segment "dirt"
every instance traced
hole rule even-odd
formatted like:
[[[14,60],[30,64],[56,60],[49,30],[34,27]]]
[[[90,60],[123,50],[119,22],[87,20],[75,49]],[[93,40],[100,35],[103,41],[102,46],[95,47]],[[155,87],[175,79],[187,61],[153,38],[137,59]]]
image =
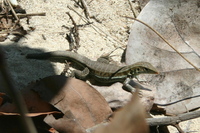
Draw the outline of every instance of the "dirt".
[[[47,61],[34,61],[25,59],[25,55],[28,53],[48,51],[63,50],[69,50],[69,43],[66,38],[66,34],[70,34],[70,28],[74,27],[72,21],[67,14],[68,11],[72,17],[77,25],[83,25],[78,27],[80,42],[79,41],[80,46],[76,52],[80,54],[95,60],[102,55],[114,51],[112,55],[116,55],[112,58],[119,63],[127,43],[130,27],[133,21],[122,16],[133,16],[130,6],[128,1],[120,0],[115,0],[109,1],[105,0],[97,1],[88,1],[88,8],[91,14],[96,19],[85,19],[86,17],[82,8],[78,7],[75,1],[53,0],[42,0],[28,1],[22,0],[18,3],[22,8],[26,10],[27,14],[32,13],[46,13],[46,16],[35,16],[31,17],[28,26],[26,19],[21,19],[20,23],[21,23],[26,30],[30,30],[29,26],[35,28],[35,30],[31,32],[19,41],[20,42],[15,43],[7,39],[2,45],[8,57],[7,61],[11,73],[18,89],[25,87],[29,82],[51,75],[56,74],[60,74],[64,68],[64,64],[56,63],[51,63]],[[119,47],[122,47],[116,50],[114,50]]]
[[[83,25],[79,27],[80,46],[77,50],[78,53],[87,57],[91,59],[95,60],[99,57],[104,54],[109,53],[115,50],[112,54],[114,61],[120,63],[121,58],[125,48],[127,44],[129,34],[129,30],[133,22],[133,20],[128,19],[122,16],[127,16],[134,17],[130,7],[128,1],[122,0],[93,0],[87,1],[89,10],[91,14],[95,19],[91,18],[88,20],[85,15],[83,9],[79,7],[74,0],[38,0],[30,1],[20,0],[19,5],[26,10],[27,13],[40,13],[45,12],[47,16],[34,16],[30,18],[30,23],[29,25],[26,23],[26,19],[21,19],[20,23],[22,24],[25,29],[29,30],[29,27],[36,28],[18,42],[13,42],[8,39],[1,44],[6,54],[8,68],[10,72],[16,88],[21,89],[28,85],[27,84],[31,82],[51,75],[60,74],[63,70],[65,64],[51,62],[47,61],[43,61],[27,60],[24,56],[28,53],[62,50],[69,50],[69,43],[66,38],[66,34],[69,34],[70,30],[68,30],[74,26],[71,20],[67,14],[68,11],[73,18],[77,25]],[[131,3],[137,16],[138,14],[138,5],[135,3]],[[73,10],[69,9],[70,6]],[[90,24],[87,22],[91,22]],[[76,12],[72,11],[75,10]],[[116,50],[114,49],[119,48]]]

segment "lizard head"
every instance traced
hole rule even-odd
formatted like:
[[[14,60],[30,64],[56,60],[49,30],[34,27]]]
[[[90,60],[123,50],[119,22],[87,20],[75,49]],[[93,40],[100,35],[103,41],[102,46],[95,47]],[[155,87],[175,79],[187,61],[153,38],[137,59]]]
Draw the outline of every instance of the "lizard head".
[[[131,68],[132,72],[132,74],[130,75],[136,76],[140,74],[158,74],[160,73],[156,70],[157,69],[150,64],[151,63],[145,62],[138,62],[134,64],[131,66],[135,66]]]

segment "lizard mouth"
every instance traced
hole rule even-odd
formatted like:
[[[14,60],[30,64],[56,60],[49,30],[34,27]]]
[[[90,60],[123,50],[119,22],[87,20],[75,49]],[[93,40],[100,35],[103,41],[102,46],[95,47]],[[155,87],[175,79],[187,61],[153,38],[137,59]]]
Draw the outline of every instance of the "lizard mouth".
[[[160,72],[156,71],[151,71],[150,74],[160,74]]]
[[[160,74],[160,72],[156,72],[155,74]]]

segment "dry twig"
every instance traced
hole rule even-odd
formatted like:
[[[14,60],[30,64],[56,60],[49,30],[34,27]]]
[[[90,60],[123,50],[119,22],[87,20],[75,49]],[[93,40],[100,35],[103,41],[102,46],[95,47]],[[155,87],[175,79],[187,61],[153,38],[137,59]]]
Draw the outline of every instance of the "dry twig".
[[[196,118],[198,118],[200,115],[200,110],[195,111],[189,112],[182,114],[180,114],[176,116],[167,116],[159,118],[148,118],[146,119],[148,124],[151,126],[156,126],[160,125],[158,126],[165,125],[173,125],[184,121],[189,120]]]
[[[146,121],[148,125],[153,126],[171,125],[177,128],[177,130],[181,132],[182,130],[177,124],[184,121],[190,120],[196,118],[198,118],[200,115],[200,110],[196,110],[198,111],[189,112],[182,114],[180,114],[176,116],[167,116],[159,118],[147,118]],[[99,127],[101,127],[103,125],[107,125],[109,124],[107,121],[106,123],[102,123],[93,127],[92,127],[89,129],[87,129],[87,133],[90,133]]]
[[[79,41],[80,42],[79,34],[78,27],[72,16],[71,16],[69,12],[66,12],[69,17],[71,20],[74,26],[72,29],[71,27],[70,34],[72,33],[74,36],[75,41],[76,45],[77,46],[74,46],[76,50],[79,46],[80,47]],[[72,42],[71,45],[73,44]]]
[[[98,33],[103,36],[107,38],[110,37],[112,39],[111,42],[113,40],[118,43],[122,45],[122,47],[126,47],[123,43],[118,40],[107,33],[103,31],[103,30],[92,23],[86,18],[84,17],[71,7],[69,5],[68,8],[74,12],[79,16],[81,17],[83,21],[87,23],[91,23],[93,29]],[[113,45],[116,47],[119,47],[115,45]]]
[[[130,7],[134,17],[135,19],[137,17],[134,10],[130,0],[128,0]]]
[[[19,22],[19,18],[18,17],[11,4],[9,0],[6,0],[9,6],[10,7],[13,14],[17,21],[18,22]]]
[[[22,18],[32,16],[45,16],[47,14],[45,13],[34,13],[30,14],[16,14],[17,17]],[[13,15],[7,15],[6,17],[11,18],[9,17],[13,17]],[[0,17],[4,17],[6,15],[0,15]]]
[[[87,19],[89,19],[91,16],[91,14],[88,7],[86,2],[84,1],[86,0],[80,0],[81,3],[84,9],[84,12]]]

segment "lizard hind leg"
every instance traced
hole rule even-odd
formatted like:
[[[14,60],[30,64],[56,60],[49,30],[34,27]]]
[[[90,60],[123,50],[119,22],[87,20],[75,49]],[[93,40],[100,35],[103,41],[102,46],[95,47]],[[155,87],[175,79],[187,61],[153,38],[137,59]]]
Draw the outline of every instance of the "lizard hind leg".
[[[72,71],[72,72],[70,76],[73,77],[83,80],[87,80],[86,79],[89,74],[89,69],[86,67],[83,71],[77,70]]]
[[[116,62],[110,57],[117,56],[115,55],[111,55],[112,53],[118,49],[120,49],[124,50],[125,49],[121,47],[117,47],[117,48],[109,53],[104,54],[100,56],[97,60],[99,62],[106,63],[107,64],[115,62],[114,63]]]
[[[102,63],[109,64],[111,60],[110,56],[108,55],[104,55],[100,56],[97,60],[97,61]]]

